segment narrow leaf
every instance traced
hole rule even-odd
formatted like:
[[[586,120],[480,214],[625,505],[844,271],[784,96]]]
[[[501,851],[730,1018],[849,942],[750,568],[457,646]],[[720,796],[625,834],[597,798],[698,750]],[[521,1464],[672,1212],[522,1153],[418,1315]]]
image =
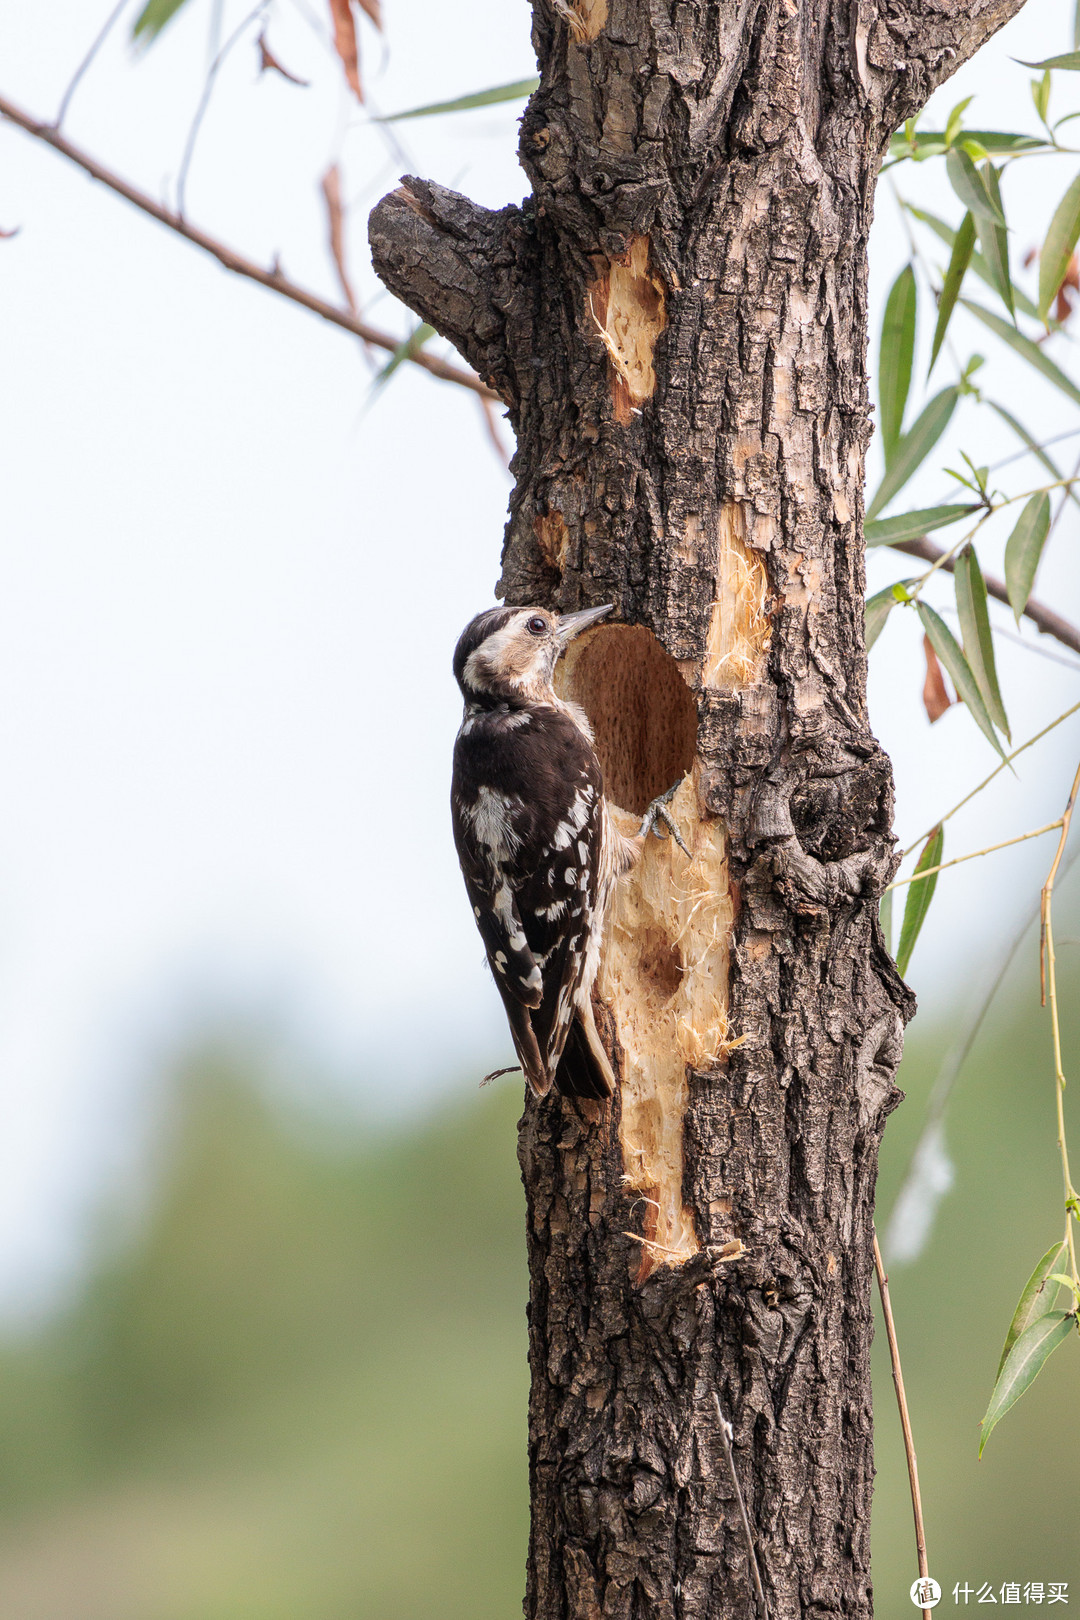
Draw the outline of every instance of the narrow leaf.
[[[1048,493],[1044,491],[1032,495],[1025,504],[1006,545],[1005,554],[1005,572],[1008,595],[1018,625],[1032,589],[1042,550],[1049,532],[1050,504]]]
[[[996,402],[987,399],[987,402],[1057,481],[1063,476],[1059,468],[1044,448],[1024,426],[1007,410]],[[1074,500],[1079,499],[1074,492],[1070,492]]]
[[[963,649],[993,723],[1007,738],[1011,736],[998,681],[985,582],[973,547],[969,542],[956,559],[954,574],[955,594],[962,636]]]
[[[948,525],[979,509],[973,505],[947,505],[918,510],[890,518],[873,520],[864,523],[864,534],[867,547],[889,545],[915,538],[920,538],[929,532]]]
[[[997,752],[1005,757],[973,673],[953,635],[937,613],[926,603],[918,600],[916,607],[924,629],[951,678],[958,694],[966,704],[973,718]]]
[[[976,237],[974,214],[968,211],[954,237],[952,251],[941,294],[928,374],[932,371],[942,344],[966,273],[970,265]]]
[[[363,103],[363,94],[359,74],[359,57],[355,23],[351,0],[329,0],[333,31],[334,48],[341,62],[347,82],[359,102]]]
[[[916,325],[917,286],[913,268],[909,263],[900,273],[890,290],[884,313],[879,352],[879,388],[882,440],[887,467],[891,461],[900,439],[912,372]]]
[[[999,1361],[996,1377],[1000,1374],[1015,1341],[1029,1326],[1052,1308],[1057,1289],[1045,1286],[1049,1277],[1058,1266],[1068,1246],[1062,1241],[1052,1247],[1041,1257],[1024,1287],[1007,1333]]]
[[[1038,70],[1046,70],[1056,68],[1073,71],[1080,71],[1080,51],[1068,52],[1035,62],[1021,61],[1021,59],[1013,59],[1021,62],[1021,65]],[[1080,17],[1080,5],[1076,14]]]
[[[961,303],[984,324],[1076,403],[1080,404],[1080,390],[1062,370],[1031,340],[992,312],[966,299],[961,299]]]
[[[865,606],[865,643],[868,652],[880,634],[896,599],[890,586],[867,599]]]
[[[348,309],[355,314],[358,307],[348,271],[345,244],[345,216],[342,204],[339,166],[334,162],[323,176],[321,184],[327,210],[329,242],[340,286]]]
[[[1043,138],[1024,135],[1010,132],[967,129],[964,133],[965,138],[975,141],[988,152],[1005,153],[1032,151],[1046,147],[1049,143]],[[924,147],[942,152],[946,150],[945,134],[941,131],[920,131],[916,138],[917,149],[922,153]],[[893,158],[909,156],[909,141],[904,131],[899,131],[892,139],[890,154]]]
[[[1009,268],[1008,238],[997,170],[988,162],[981,173],[988,192],[1002,223],[984,218],[976,219],[978,235],[995,288],[1015,321],[1013,293]]]
[[[1004,225],[1005,221],[998,211],[983,179],[967,152],[957,147],[948,152],[946,160],[947,175],[954,191],[966,209],[973,213],[977,219],[988,218],[992,223]]]
[[[1053,216],[1040,254],[1038,314],[1045,321],[1068,270],[1071,257],[1080,236],[1080,174],[1067,189]]]
[[[980,1459],[987,1439],[999,1420],[1030,1386],[1051,1354],[1073,1332],[1076,1322],[1075,1314],[1051,1310],[1031,1324],[1016,1340],[996,1381],[986,1413],[981,1422],[982,1431],[979,1448]]]
[[[896,959],[897,968],[902,977],[906,974],[913,950],[934,894],[938,875],[936,871],[931,877],[911,882],[908,889]],[[944,826],[940,824],[930,835],[923,849],[915,870],[917,874],[940,865],[944,846]]]
[[[402,363],[414,357],[432,337],[436,335],[435,329],[427,323],[420,323],[406,339],[401,342],[393,352],[387,362],[373,380],[373,387],[378,387],[386,382]]]
[[[903,487],[921,464],[947,427],[959,398],[959,390],[951,385],[932,398],[910,429],[902,438],[867,511],[867,519],[873,519]]]
[[[147,3],[134,22],[132,29],[132,39],[144,45],[150,45],[171,21],[186,2],[186,0],[147,0]]]
[[[506,101],[525,99],[539,87],[539,77],[532,78],[465,95],[451,100],[422,106],[377,118],[373,122],[390,122],[462,111]]]
[[[1039,443],[1018,419],[997,402],[985,400],[1022,441],[1036,458],[1050,473],[1055,480],[1061,480],[1063,475],[1060,469],[1043,445]],[[1070,486],[1066,492],[1067,498],[1080,509],[1080,495],[1074,486]]]
[[[925,224],[944,242],[951,248],[955,240],[956,232],[938,217],[909,203],[905,203],[908,212]],[[975,250],[971,258],[971,269],[985,283],[996,290],[990,269],[982,254]],[[1013,286],[1014,303],[1017,309],[1034,319],[1038,318],[1036,306],[1020,288]]]

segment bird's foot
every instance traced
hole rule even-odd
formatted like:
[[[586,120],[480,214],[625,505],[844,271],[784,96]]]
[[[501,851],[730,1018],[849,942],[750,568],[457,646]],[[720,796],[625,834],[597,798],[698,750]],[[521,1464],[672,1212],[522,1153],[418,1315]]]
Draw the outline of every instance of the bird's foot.
[[[657,838],[668,835],[659,831],[657,824],[661,822],[689,859],[690,853],[681,835],[674,819],[667,807],[682,783],[681,778],[666,792],[654,799],[647,808],[638,831],[638,837],[646,838],[651,830]]]

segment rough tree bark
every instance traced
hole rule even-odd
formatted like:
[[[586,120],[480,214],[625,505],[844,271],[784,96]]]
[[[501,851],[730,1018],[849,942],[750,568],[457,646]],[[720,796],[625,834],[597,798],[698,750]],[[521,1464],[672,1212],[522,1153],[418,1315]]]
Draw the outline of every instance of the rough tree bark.
[[[596,630],[563,677],[592,718],[612,800],[632,813],[686,771],[675,805],[693,856],[654,841],[612,918],[596,999],[621,1082],[610,1109],[552,1098],[526,1108],[519,1141],[529,1212],[532,1526],[525,1612],[538,1620],[749,1620],[758,1609],[718,1431],[714,1390],[733,1425],[735,1457],[772,1617],[870,1615],[872,1209],[878,1149],[912,999],[883,948],[876,901],[894,869],[891,768],[867,726],[863,632],[862,483],[870,424],[866,379],[867,243],[876,175],[890,134],[1023,0],[535,0],[533,36],[542,80],[522,120],[520,156],[534,190],[522,206],[490,212],[441,187],[410,177],[372,213],[374,265],[392,291],[449,338],[507,403],[518,441],[499,595],[565,609],[614,600],[620,623]]]

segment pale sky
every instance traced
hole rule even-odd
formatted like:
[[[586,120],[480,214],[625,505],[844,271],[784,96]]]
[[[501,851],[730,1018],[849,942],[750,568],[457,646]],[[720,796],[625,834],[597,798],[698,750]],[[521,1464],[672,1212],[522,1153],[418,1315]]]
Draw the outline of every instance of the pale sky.
[[[0,557],[0,755],[0,1310],[16,1315],[52,1295],[76,1262],[84,1213],[130,1168],[162,1061],[216,1021],[257,1028],[295,1068],[305,1063],[382,1112],[471,1084],[510,1050],[454,863],[447,813],[449,754],[460,711],[448,659],[463,622],[492,600],[509,485],[472,398],[404,366],[375,400],[365,359],[348,336],[223,270],[6,124],[0,127],[0,228],[21,231],[0,245],[3,535]],[[365,212],[406,167],[496,206],[521,199],[514,106],[397,125],[400,160],[342,92],[338,70],[309,24],[323,5],[279,0],[269,37],[276,54],[312,88],[256,76],[253,44],[240,44],[222,71],[187,183],[189,217],[254,257],[335,299],[318,178],[335,157],[346,171],[353,276],[369,319],[404,333],[407,319],[366,268]],[[195,0],[142,61],[126,45],[134,3],[76,95],[65,128],[72,138],[153,193],[168,196],[204,73],[211,0]],[[527,77],[534,69],[523,0],[475,0],[468,13],[427,0],[386,0],[386,43],[364,26],[365,75],[375,104],[388,111]],[[872,718],[897,766],[899,836],[912,838],[992,767],[995,757],[962,710],[926,725],[915,629],[896,614],[873,657]],[[931,1012],[995,954],[994,939],[1036,893],[1050,852],[1042,841],[944,878],[911,977]],[[0,0],[0,92],[49,117],[109,5],[65,0],[46,8]],[[978,94],[969,122],[1034,128],[1013,57],[1068,49],[1071,6],[1032,0],[1022,17],[939,95],[945,111],[963,94]],[[950,833],[953,854],[1056,816],[1080,735],[1074,724]],[[1074,672],[1010,647],[1002,666],[1017,741],[1080,695]],[[1077,167],[1064,158],[1006,191],[1018,259]],[[995,357],[995,393],[1046,433],[1073,426],[1074,410]],[[875,309],[908,251],[895,206],[883,188],[874,239]],[[1038,591],[1076,618],[1075,518],[1065,518]],[[939,171],[902,169],[897,183],[953,221],[960,216]],[[1002,430],[967,440],[961,412],[950,442],[986,459],[1014,448]],[[941,499],[949,485],[937,472],[913,487],[897,509]],[[904,572],[888,554],[871,558],[871,586]],[[970,323],[957,343],[992,352]],[[247,10],[226,0],[225,36]],[[983,558],[998,568],[1003,533]]]

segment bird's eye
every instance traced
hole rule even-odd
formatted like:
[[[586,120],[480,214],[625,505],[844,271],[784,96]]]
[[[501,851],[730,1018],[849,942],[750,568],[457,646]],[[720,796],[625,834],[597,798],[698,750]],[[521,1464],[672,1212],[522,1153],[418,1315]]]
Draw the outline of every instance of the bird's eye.
[[[532,634],[537,636],[546,633],[548,627],[545,619],[539,615],[535,615],[527,621],[526,629]]]

